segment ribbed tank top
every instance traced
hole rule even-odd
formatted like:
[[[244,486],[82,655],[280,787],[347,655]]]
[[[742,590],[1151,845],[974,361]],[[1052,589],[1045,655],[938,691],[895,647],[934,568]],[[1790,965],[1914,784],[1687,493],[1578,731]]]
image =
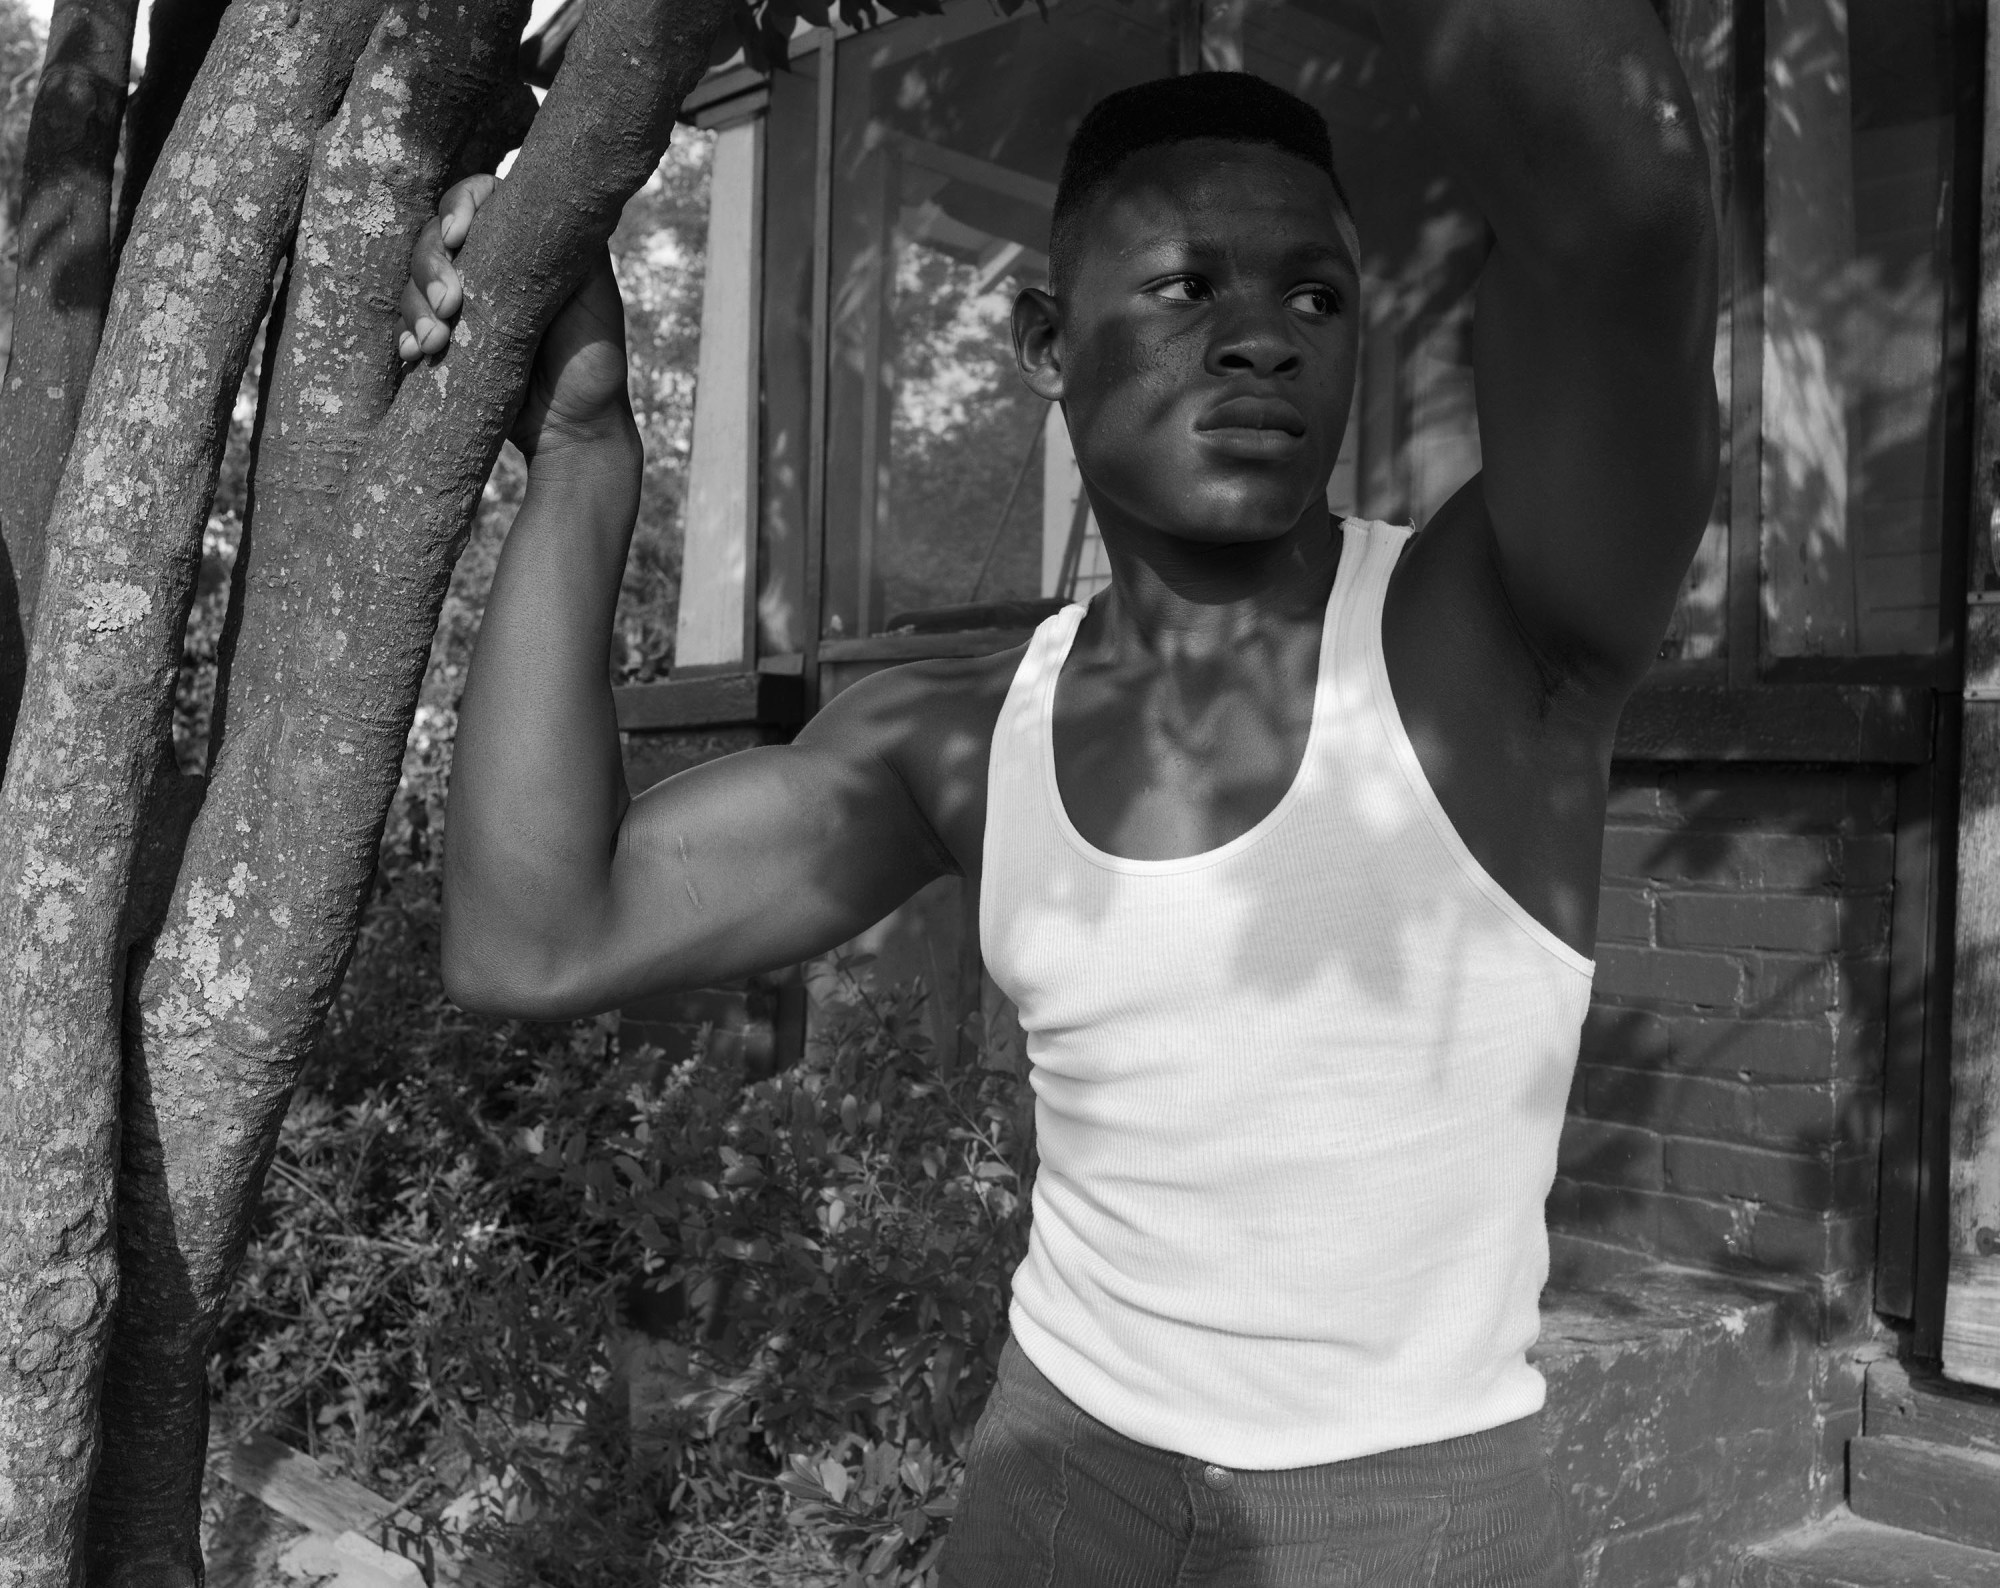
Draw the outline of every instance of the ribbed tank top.
[[[1030,1360],[1083,1410],[1141,1443],[1246,1470],[1312,1465],[1486,1430],[1540,1409],[1544,1382],[1527,1361],[1548,1264],[1544,1214],[1593,966],[1529,915],[1471,856],[1428,784],[1391,694],[1381,641],[1383,598],[1408,530],[1349,519],[1324,625],[1308,744],[1293,783],[1266,817],[1225,845],[1184,859],[1128,860],[1096,848],[1071,825],[1057,789],[1052,733],[1054,689],[1085,608],[1070,605],[1037,628],[997,720],[989,766],[979,934],[987,967],[1018,1009],[1031,1065],[1039,1149],[1029,1250],[1015,1277],[1010,1324]]]

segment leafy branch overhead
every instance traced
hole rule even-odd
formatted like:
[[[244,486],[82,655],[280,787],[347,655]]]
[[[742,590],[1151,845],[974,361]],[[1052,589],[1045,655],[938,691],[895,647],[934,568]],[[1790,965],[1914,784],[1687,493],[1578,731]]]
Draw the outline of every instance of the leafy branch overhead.
[[[760,72],[788,69],[792,42],[801,22],[820,29],[836,25],[857,33],[894,18],[943,14],[942,0],[736,0],[715,39],[709,64],[721,65],[740,51],[747,65]],[[584,0],[568,0],[522,47],[522,71],[527,82],[543,87],[552,81],[567,39],[582,15]],[[1001,15],[1012,16],[1022,9],[1028,0],[992,0]],[[1035,0],[1036,10],[1046,17],[1046,0]]]

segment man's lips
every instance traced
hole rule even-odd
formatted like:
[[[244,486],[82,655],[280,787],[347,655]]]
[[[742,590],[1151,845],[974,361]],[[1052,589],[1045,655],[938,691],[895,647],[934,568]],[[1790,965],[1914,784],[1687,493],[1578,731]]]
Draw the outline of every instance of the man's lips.
[[[1240,397],[1223,402],[1196,421],[1195,429],[1205,440],[1226,454],[1249,459],[1269,459],[1290,456],[1303,445],[1306,429],[1303,414],[1283,399]]]
[[[1303,438],[1306,428],[1304,417],[1291,403],[1275,398],[1240,397],[1227,400],[1211,410],[1198,421],[1195,428],[1200,431],[1240,430],[1279,431],[1296,438]]]

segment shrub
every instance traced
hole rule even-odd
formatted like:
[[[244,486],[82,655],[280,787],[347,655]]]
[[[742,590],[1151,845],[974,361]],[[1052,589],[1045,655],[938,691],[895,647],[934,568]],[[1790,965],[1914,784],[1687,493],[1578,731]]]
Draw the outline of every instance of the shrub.
[[[455,1538],[562,1585],[694,1581],[720,1538],[735,1552],[730,1581],[751,1581],[745,1557],[837,1555],[851,1584],[911,1584],[932,1578],[967,1442],[997,1365],[1010,1274],[1024,1247],[1032,1150],[1026,1090],[999,1058],[948,1071],[933,1056],[919,988],[874,991],[859,963],[832,964],[816,979],[822,1017],[802,1065],[761,1080],[703,1054],[671,1066],[654,1050],[623,1051],[613,1019],[563,1028],[478,1021],[445,1004],[435,984],[437,881],[423,799],[437,780],[415,777],[385,840],[385,867],[335,1019],[287,1121],[218,1359],[215,1387],[224,1428],[274,1427],[423,1518],[414,1534]]]

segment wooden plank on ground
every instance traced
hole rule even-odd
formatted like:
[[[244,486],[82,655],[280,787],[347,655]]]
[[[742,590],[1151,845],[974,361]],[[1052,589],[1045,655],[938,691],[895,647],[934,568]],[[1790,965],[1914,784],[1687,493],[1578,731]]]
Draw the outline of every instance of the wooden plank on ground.
[[[269,1435],[256,1434],[226,1446],[218,1457],[220,1474],[240,1490],[260,1500],[282,1516],[314,1531],[332,1536],[349,1531],[365,1533],[380,1524],[390,1512],[392,1503],[353,1481],[326,1471],[316,1460]]]
[[[218,1473],[242,1492],[256,1498],[287,1519],[330,1538],[351,1532],[368,1536],[391,1516],[395,1503],[342,1476],[327,1471],[316,1459],[267,1434],[257,1434],[210,1449]],[[478,1588],[537,1588],[492,1561],[476,1556],[447,1558],[441,1551],[438,1556],[438,1580]]]

